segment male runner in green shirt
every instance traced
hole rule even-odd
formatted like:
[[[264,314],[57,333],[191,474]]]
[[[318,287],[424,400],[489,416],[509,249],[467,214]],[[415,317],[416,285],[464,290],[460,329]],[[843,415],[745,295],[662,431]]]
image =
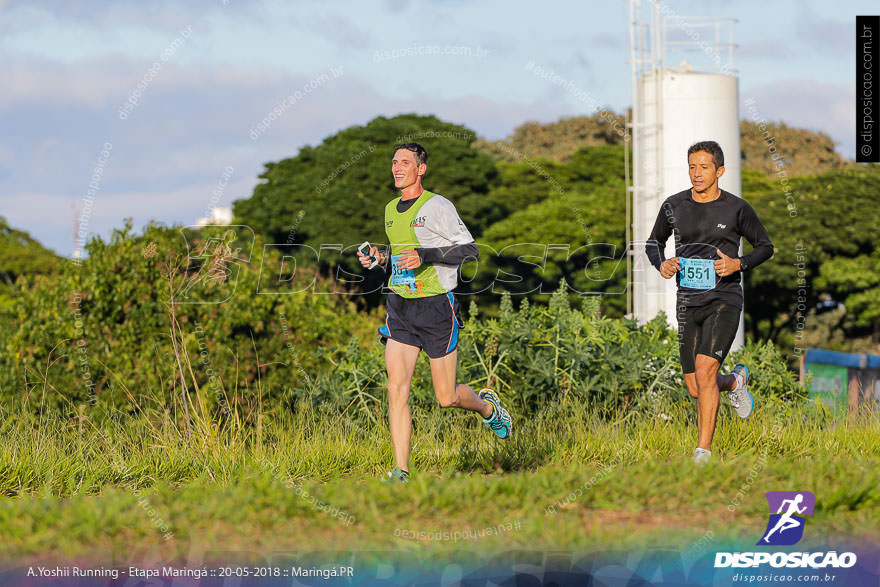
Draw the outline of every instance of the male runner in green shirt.
[[[386,323],[378,330],[386,347],[385,355],[389,393],[389,424],[397,465],[387,479],[405,482],[409,478],[408,459],[410,450],[411,418],[408,402],[411,381],[420,350],[424,350],[429,358],[435,394],[442,407],[455,407],[479,413],[484,423],[503,439],[508,438],[512,430],[511,418],[492,390],[482,389],[478,395],[467,385],[456,382],[458,332],[461,325],[459,305],[452,292],[456,286],[458,266],[467,259],[476,259],[479,250],[450,200],[422,188],[421,180],[427,169],[428,153],[419,143],[406,143],[395,146],[392,161],[392,173],[396,188],[401,190],[401,196],[388,203],[385,210],[385,228],[391,247],[391,275]],[[367,256],[357,251],[362,266],[371,267],[371,257],[376,257],[383,268],[389,258],[373,246]]]

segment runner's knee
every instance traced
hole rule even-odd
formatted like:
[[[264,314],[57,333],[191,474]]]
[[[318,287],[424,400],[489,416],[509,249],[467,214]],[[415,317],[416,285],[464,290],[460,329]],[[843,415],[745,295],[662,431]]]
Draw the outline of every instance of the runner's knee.
[[[461,403],[459,394],[457,388],[454,383],[451,387],[450,386],[443,384],[438,385],[435,381],[435,394],[442,408],[460,407]]]
[[[396,402],[405,402],[407,401],[410,389],[410,384],[407,382],[396,382],[389,380],[388,384],[389,394],[389,401],[393,403]]]
[[[696,381],[698,390],[707,390],[717,388],[717,377],[716,379],[717,370],[709,368],[710,369],[702,369],[698,366],[696,373]]]

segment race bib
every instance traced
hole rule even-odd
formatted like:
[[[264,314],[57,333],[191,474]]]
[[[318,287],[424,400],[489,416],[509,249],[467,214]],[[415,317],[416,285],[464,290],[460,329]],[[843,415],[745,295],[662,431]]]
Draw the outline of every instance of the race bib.
[[[402,255],[391,255],[391,264],[392,274],[390,282],[390,285],[414,285],[415,283],[414,271],[410,269],[400,269],[397,264]]]
[[[713,289],[716,285],[716,273],[714,269],[714,260],[708,259],[692,259],[680,257],[679,260],[680,269],[679,274],[679,286],[688,288],[704,290]]]

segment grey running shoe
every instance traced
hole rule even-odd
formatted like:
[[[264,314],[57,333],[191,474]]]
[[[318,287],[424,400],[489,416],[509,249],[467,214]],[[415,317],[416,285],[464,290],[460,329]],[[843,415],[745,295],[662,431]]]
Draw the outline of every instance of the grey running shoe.
[[[749,392],[747,388],[747,384],[749,377],[749,370],[744,364],[737,364],[734,368],[732,372],[736,378],[737,383],[737,387],[729,393],[729,397],[732,404],[740,418],[746,418],[752,413],[754,405],[753,397]]]
[[[693,455],[693,462],[698,465],[702,465],[709,461],[712,453],[708,450],[700,448],[696,448]]]

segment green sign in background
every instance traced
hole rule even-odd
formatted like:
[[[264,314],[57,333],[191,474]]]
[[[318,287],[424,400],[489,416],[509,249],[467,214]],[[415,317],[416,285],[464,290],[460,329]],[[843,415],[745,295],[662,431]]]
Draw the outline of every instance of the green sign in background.
[[[806,364],[806,372],[812,374],[812,379],[809,390],[810,397],[822,402],[835,411],[845,412],[847,408],[848,394],[848,371],[847,367],[811,362]]]

